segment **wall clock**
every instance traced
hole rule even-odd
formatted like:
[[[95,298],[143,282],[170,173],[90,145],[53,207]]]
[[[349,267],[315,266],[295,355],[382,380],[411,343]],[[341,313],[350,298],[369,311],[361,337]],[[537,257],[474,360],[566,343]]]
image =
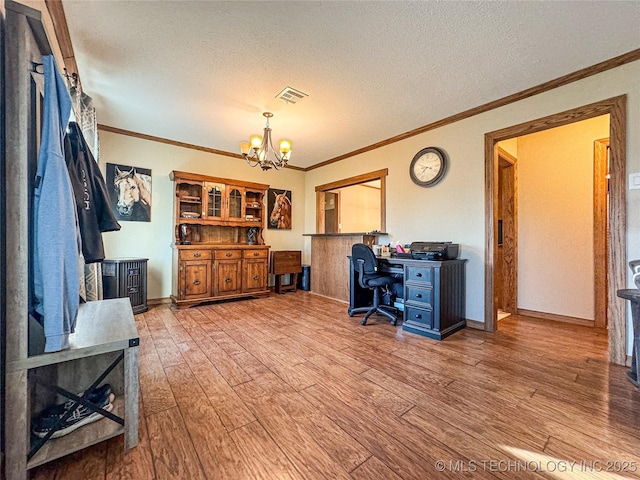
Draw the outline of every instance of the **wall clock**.
[[[443,177],[447,169],[447,158],[443,151],[435,147],[428,147],[419,151],[413,158],[410,165],[410,176],[413,182],[420,186],[427,187],[437,184]]]

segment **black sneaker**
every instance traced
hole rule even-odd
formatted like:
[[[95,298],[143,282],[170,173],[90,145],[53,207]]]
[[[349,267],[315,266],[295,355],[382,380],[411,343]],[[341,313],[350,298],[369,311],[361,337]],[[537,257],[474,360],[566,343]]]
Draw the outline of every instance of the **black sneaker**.
[[[69,398],[62,404],[54,405],[49,407],[40,413],[37,418],[56,417],[62,416],[68,409],[72,407],[75,402]],[[111,402],[104,402],[104,397],[113,395],[111,386],[107,383],[95,389],[87,396],[86,400],[97,405],[109,403]],[[84,391],[77,393],[77,396],[82,397]],[[115,395],[111,401],[112,402],[115,397]]]
[[[53,406],[43,411],[33,422],[33,434],[41,438],[45,437],[49,431],[54,429],[59,420],[70,408],[74,408],[74,412],[60,425],[50,438],[57,438],[68,434],[80,427],[87,424],[103,418],[102,414],[91,410],[83,405],[79,404],[74,407],[75,402],[69,399],[65,403]],[[112,410],[115,397],[111,390],[110,385],[105,384],[88,395],[86,399],[101,408],[109,412]],[[83,396],[81,392],[78,396]]]

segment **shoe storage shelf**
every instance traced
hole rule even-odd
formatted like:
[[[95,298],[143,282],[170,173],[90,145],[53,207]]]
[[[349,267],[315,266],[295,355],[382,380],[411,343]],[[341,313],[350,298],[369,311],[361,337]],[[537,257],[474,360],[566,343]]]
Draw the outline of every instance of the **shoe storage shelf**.
[[[80,306],[75,333],[70,336],[70,349],[51,353],[38,353],[39,346],[30,346],[37,350],[24,359],[7,362],[6,404],[8,421],[6,427],[6,435],[13,440],[7,443],[7,479],[27,478],[27,470],[120,434],[124,434],[125,450],[138,444],[138,350],[139,340],[129,299],[124,298],[89,302]],[[84,391],[105,373],[112,364],[116,365],[97,386],[109,383],[115,396],[111,413],[124,420],[124,426],[106,417],[84,426],[62,437],[48,440],[35,452],[42,440],[30,433],[32,421],[42,410],[56,402],[55,388],[59,387],[73,393]],[[37,325],[31,325],[32,334],[38,329]]]

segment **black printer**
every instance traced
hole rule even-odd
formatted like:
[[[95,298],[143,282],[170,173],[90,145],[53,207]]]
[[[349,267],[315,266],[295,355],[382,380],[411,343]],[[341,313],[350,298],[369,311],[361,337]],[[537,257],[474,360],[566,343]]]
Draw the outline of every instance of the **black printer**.
[[[457,258],[459,254],[459,244],[455,244],[450,242],[414,242],[410,244],[411,258],[415,259],[432,260],[453,260]]]

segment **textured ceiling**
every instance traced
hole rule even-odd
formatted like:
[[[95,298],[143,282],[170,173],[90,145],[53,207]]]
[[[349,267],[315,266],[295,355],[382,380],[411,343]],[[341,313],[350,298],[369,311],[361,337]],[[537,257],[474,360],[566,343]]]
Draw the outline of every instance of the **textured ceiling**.
[[[238,143],[253,133],[260,134],[264,125],[263,111],[271,110],[274,142],[283,137],[293,140],[291,164],[302,167],[313,165],[628,52],[640,47],[640,2],[486,1],[293,2],[197,1],[84,1],[62,0],[84,90],[94,98],[101,124],[238,154]],[[300,105],[286,104],[274,97],[287,85],[310,94]]]

